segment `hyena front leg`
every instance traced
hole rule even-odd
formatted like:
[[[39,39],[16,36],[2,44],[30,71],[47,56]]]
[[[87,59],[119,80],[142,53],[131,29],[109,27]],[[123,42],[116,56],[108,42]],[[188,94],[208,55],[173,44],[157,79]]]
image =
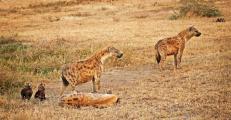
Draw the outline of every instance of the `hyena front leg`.
[[[63,84],[60,94],[61,97],[68,86],[64,86]]]
[[[100,90],[101,86],[100,84],[100,80],[99,78],[96,82],[97,86],[97,90]]]
[[[178,69],[180,67],[181,59],[183,54],[184,46],[182,46],[181,48],[180,46],[179,52],[177,56],[177,63]]]
[[[60,94],[62,96],[64,92],[67,88],[69,86],[70,86],[70,85],[67,86],[63,86]],[[75,86],[71,85],[71,89],[71,91],[75,91]],[[68,89],[70,89],[69,87]]]
[[[177,68],[177,54],[174,54],[174,70],[178,69]]]
[[[180,52],[178,56],[177,54],[177,65],[179,69],[180,67],[180,66],[182,55],[184,53]]]

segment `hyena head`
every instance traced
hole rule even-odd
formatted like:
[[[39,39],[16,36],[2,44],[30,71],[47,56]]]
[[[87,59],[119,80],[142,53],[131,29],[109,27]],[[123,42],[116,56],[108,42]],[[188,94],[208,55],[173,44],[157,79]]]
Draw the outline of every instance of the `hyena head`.
[[[31,88],[31,84],[30,83],[26,83],[25,88]]]
[[[109,58],[110,57],[114,57],[121,58],[123,56],[123,52],[119,50],[114,47],[110,47],[112,46],[108,47],[105,47],[107,48],[103,50],[103,53],[101,57],[101,61],[104,65],[105,60]]]
[[[119,50],[114,47],[108,47],[108,51],[111,56],[116,56],[114,57],[121,58],[123,56],[123,52]]]
[[[38,87],[38,91],[45,91],[45,84],[44,83],[40,83]]]
[[[190,26],[192,27],[189,27],[188,32],[189,30],[189,33],[193,36],[199,37],[201,35],[201,31],[200,33],[194,26]]]

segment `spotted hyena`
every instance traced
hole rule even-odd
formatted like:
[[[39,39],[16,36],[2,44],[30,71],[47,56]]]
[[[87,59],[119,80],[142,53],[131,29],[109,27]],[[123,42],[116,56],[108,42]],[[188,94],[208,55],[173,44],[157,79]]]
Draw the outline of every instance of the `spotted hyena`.
[[[30,100],[31,97],[33,93],[32,88],[30,83],[26,83],[25,87],[21,90],[21,96],[23,100],[28,99],[26,100]]]
[[[45,84],[44,83],[40,83],[38,87],[38,89],[34,96],[35,99],[40,99],[38,100],[42,101],[46,99],[45,94]]]
[[[93,92],[98,92],[96,91],[100,89],[100,77],[103,70],[103,65],[106,59],[113,56],[120,58],[123,56],[123,53],[119,50],[114,47],[110,47],[107,47],[97,52],[89,58],[85,60],[67,64],[62,68],[62,76],[61,76],[63,83],[63,87],[61,92],[61,96],[62,95],[64,91],[69,84],[71,85],[73,90],[74,90],[77,85],[91,81],[93,82]]]
[[[182,31],[177,35],[173,37],[166,38],[158,41],[155,46],[156,58],[157,63],[160,65],[160,69],[163,69],[163,64],[166,59],[167,56],[174,55],[174,65],[175,65],[174,69],[176,69],[180,64],[183,52],[185,47],[185,43],[194,36],[198,37],[202,34],[194,27],[192,26]]]

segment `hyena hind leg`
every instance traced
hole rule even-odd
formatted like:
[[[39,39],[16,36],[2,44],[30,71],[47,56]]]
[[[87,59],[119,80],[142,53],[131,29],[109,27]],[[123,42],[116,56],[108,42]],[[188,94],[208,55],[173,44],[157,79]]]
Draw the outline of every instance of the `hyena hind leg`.
[[[62,96],[64,92],[67,88],[69,86],[70,86],[70,85],[66,86],[64,84],[61,91],[61,94],[60,95]],[[72,88],[69,87],[68,89],[72,89],[71,90],[71,91],[75,91],[75,87],[76,86],[72,86],[71,84],[71,87]],[[76,92],[80,92],[78,91],[76,91]]]
[[[60,95],[61,97],[68,86],[63,85],[62,88],[61,93],[60,91]]]
[[[93,88],[91,89],[93,89],[93,93],[94,93],[98,92],[96,90],[96,82],[94,78],[93,77],[92,84],[93,84]]]
[[[160,53],[161,57],[161,59],[159,65],[160,70],[163,70],[165,59],[166,61],[166,56],[168,56],[164,54],[166,53]]]
[[[71,86],[72,91],[74,91],[78,92],[80,91],[76,90],[76,86]]]
[[[65,79],[67,78],[62,75],[61,77],[63,85],[62,83],[62,89],[60,95],[62,96],[64,92],[69,85],[69,83],[67,79]]]

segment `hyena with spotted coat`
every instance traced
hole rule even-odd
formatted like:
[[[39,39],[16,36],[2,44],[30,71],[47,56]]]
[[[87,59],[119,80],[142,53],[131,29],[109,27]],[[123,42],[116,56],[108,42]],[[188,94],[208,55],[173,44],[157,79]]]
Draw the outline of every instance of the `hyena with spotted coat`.
[[[173,37],[166,38],[158,41],[155,46],[156,58],[156,60],[160,67],[160,69],[163,69],[163,64],[166,59],[167,56],[174,55],[174,66],[175,64],[174,70],[178,69],[177,68],[177,66],[179,66],[181,62],[181,60],[185,46],[186,42],[194,36],[198,37],[202,34],[194,27],[192,26],[182,31],[177,35]]]
[[[107,59],[110,57],[114,56],[118,58],[121,58],[123,55],[123,53],[119,50],[114,47],[110,47],[107,47],[95,53],[94,55],[89,58],[85,60],[67,64],[62,68],[62,75],[63,87],[61,92],[61,96],[62,95],[64,91],[69,84],[72,86],[72,90],[74,90],[77,85],[91,81],[93,82],[93,92],[97,92],[100,88],[100,79],[103,69],[103,65],[106,59]]]

